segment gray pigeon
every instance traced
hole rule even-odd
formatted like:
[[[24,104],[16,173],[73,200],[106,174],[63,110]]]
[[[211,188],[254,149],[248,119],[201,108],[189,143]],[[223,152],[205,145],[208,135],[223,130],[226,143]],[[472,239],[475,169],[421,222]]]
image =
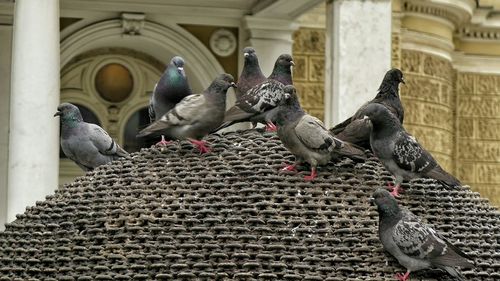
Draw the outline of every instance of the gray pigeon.
[[[290,171],[296,171],[295,166],[306,161],[311,167],[311,174],[303,179],[308,180],[313,180],[317,174],[316,169],[317,165],[324,165],[328,163],[334,154],[338,154],[350,156],[364,157],[364,152],[354,147],[349,144],[337,139],[327,130],[319,119],[305,113],[299,103],[295,88],[292,84],[284,87],[284,97],[277,109],[276,122],[278,128],[277,133],[284,146],[297,158],[295,164],[286,166],[283,170]]]
[[[160,133],[171,139],[181,140],[187,139],[197,147],[202,154],[211,151],[206,146],[205,142],[200,140],[223,122],[226,103],[226,96],[227,90],[231,87],[236,87],[233,76],[227,74],[220,74],[204,92],[200,94],[187,96],[171,110],[165,114],[158,120],[139,132],[137,138]]]
[[[174,56],[171,60],[154,89],[150,99],[149,109],[148,110],[151,123],[158,120],[184,98],[189,95],[193,94],[192,90],[189,85],[185,74],[184,67],[185,62],[181,56]],[[161,145],[165,145],[168,143],[162,135],[162,140],[157,144]]]
[[[436,267],[444,270],[454,277],[460,280],[464,280],[462,275],[457,271],[456,266],[467,267],[474,267],[470,257],[451,244],[428,225],[424,224],[414,215],[408,210],[400,208],[396,200],[387,190],[381,189],[377,189],[373,195],[372,199],[378,207],[379,219],[379,238],[385,250],[397,259],[400,264],[404,266],[407,270],[405,274],[396,273],[397,280],[406,281],[409,277],[410,273],[419,270]]]
[[[369,139],[371,128],[367,120],[363,120],[364,115],[363,112],[367,105],[373,103],[378,103],[385,106],[394,114],[398,117],[399,121],[403,124],[404,116],[404,111],[399,94],[399,84],[404,83],[403,74],[399,69],[394,68],[388,71],[385,75],[375,98],[360,107],[354,115],[331,129],[330,130],[337,138],[360,146],[366,149],[370,149]]]
[[[226,112],[223,124],[214,131],[216,131],[237,123],[251,121],[253,124],[260,123],[266,124],[266,131],[275,131],[276,127],[273,122],[276,114],[276,108],[283,96],[283,90],[284,86],[292,84],[291,67],[294,63],[292,57],[287,54],[283,54],[278,57],[272,73],[269,78],[251,88],[236,101],[235,105]]]
[[[244,58],[244,65],[242,71],[238,80],[236,84],[237,87],[235,92],[236,94],[236,98],[238,99],[254,86],[266,80],[266,77],[263,75],[259,65],[258,57],[254,49],[250,47],[243,48]]]
[[[60,140],[62,149],[65,155],[76,163],[81,168],[85,171],[91,170],[99,166],[110,162],[120,157],[124,157],[129,154],[124,150],[110,137],[106,131],[97,125],[84,122],[79,109],[75,105],[68,103],[63,103],[58,106],[57,111],[54,116],[60,116],[61,133]]]
[[[403,127],[396,116],[390,112],[388,108],[378,103],[368,104],[363,112],[370,121],[372,125],[372,130],[370,136],[370,142],[373,152],[379,159],[386,169],[395,176],[395,185],[392,194],[398,197],[401,190],[400,185],[403,180],[408,180],[419,177],[428,177],[436,180],[446,186],[453,187],[457,187],[461,186],[460,181],[442,169],[430,153],[421,146],[414,137],[409,134]]]

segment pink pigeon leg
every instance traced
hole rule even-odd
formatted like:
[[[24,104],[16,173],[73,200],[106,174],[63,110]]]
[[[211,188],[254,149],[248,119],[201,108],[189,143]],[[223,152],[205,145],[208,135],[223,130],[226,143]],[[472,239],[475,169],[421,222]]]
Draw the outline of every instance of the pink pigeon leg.
[[[400,192],[404,191],[403,190],[400,186],[400,184],[398,184],[394,186],[393,187],[392,183],[388,182],[388,187],[392,189],[392,191],[390,193],[393,197],[398,198],[400,197]]]
[[[404,275],[400,273],[397,273],[395,277],[400,281],[405,281],[409,279],[410,271],[407,271]]]
[[[265,129],[268,132],[273,132],[277,131],[277,127],[270,121],[269,120],[266,124]]]
[[[311,174],[309,176],[305,176],[304,179],[304,180],[308,181],[312,181],[317,175],[316,169],[317,168],[313,167],[311,169]]]
[[[198,141],[200,140],[189,139],[189,140],[192,144],[196,146],[200,153],[201,154],[207,153],[211,151],[211,149],[205,145],[208,143],[202,140]]]
[[[298,164],[294,163],[296,164],[286,165],[283,169],[282,167],[281,171],[290,171],[297,172],[296,165]]]
[[[164,135],[162,135],[161,138],[162,138],[160,142],[159,140],[159,142],[154,145],[156,146],[166,146],[171,143],[173,142],[171,141],[166,141]]]

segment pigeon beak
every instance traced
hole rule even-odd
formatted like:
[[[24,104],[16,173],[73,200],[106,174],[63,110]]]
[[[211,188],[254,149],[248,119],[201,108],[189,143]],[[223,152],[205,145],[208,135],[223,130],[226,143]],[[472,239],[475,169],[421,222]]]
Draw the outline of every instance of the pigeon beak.
[[[369,117],[365,115],[364,117],[363,115],[363,120],[369,120],[370,118]]]
[[[244,53],[244,57],[250,56],[249,55],[249,53]]]
[[[292,61],[290,61],[291,65],[294,66],[295,66],[295,63]]]
[[[404,78],[402,77],[400,82],[404,84],[406,84]]]
[[[237,88],[237,85],[233,82],[231,82],[231,87],[236,88]]]
[[[57,116],[61,116],[62,114],[62,112],[60,111],[58,111],[52,116],[56,117]]]
[[[184,71],[183,67],[178,67],[178,70],[183,71]]]

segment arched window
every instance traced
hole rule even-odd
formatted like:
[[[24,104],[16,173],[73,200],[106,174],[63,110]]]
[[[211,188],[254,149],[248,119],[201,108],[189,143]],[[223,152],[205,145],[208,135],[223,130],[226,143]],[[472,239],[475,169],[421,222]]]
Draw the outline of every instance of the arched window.
[[[100,126],[101,124],[97,116],[88,108],[82,105],[74,103],[71,103],[78,107],[81,113],[82,117],[85,122],[90,123],[96,124]],[[61,147],[60,148],[60,158],[67,158],[64,154]]]
[[[137,138],[136,136],[139,131],[147,126],[150,122],[148,111],[147,107],[139,110],[134,113],[127,121],[124,132],[124,144],[123,148],[130,153],[138,151],[142,148],[150,147],[153,144],[159,140],[148,138]]]

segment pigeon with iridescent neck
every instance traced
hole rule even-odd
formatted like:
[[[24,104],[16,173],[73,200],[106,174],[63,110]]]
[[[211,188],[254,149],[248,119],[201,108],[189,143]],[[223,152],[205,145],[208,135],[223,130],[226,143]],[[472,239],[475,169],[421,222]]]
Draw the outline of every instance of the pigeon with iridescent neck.
[[[185,62],[181,56],[174,56],[171,60],[154,89],[150,99],[149,112],[150,122],[152,123],[160,119],[163,115],[169,111],[184,98],[189,95],[193,94],[192,90],[189,85],[187,79],[184,69]],[[157,145],[165,145],[169,143],[162,134],[162,139]]]
[[[276,131],[276,126],[273,124],[276,117],[276,109],[283,96],[283,88],[287,85],[293,85],[292,79],[291,68],[294,64],[292,57],[287,54],[281,54],[275,62],[273,72],[267,79],[251,88],[237,100],[234,106],[227,111],[222,125],[216,129],[216,131],[237,123],[251,121],[253,124],[260,123],[266,124],[266,131]]]
[[[84,122],[81,113],[77,106],[69,103],[63,103],[58,106],[57,111],[54,116],[60,116],[61,133],[60,140],[62,149],[65,155],[85,171],[91,170],[99,166],[128,155],[128,153],[119,146],[109,135],[106,131],[99,126],[94,124]]]
[[[442,236],[435,231],[432,227],[421,222],[419,218],[406,209],[400,207],[394,197],[386,189],[377,189],[371,199],[377,206],[379,217],[379,238],[385,250],[397,259],[400,264],[404,266],[407,270],[404,274],[397,273],[396,278],[400,281],[407,281],[411,272],[431,268],[440,268],[459,280],[465,280],[457,269],[458,266],[467,268],[474,267],[470,257],[449,242]]]
[[[244,61],[244,65],[242,71],[238,80],[236,84],[237,87],[235,91],[237,100],[238,99],[254,86],[262,82],[266,79],[261,70],[256,52],[252,47],[247,47],[243,49]]]
[[[158,120],[139,132],[138,137],[142,137],[157,134],[162,134],[170,139],[181,140],[187,139],[197,147],[202,154],[211,151],[201,139],[219,126],[223,121],[226,102],[226,93],[230,87],[236,87],[233,77],[228,74],[220,74],[203,93],[194,95],[187,96],[172,109],[165,114]]]

